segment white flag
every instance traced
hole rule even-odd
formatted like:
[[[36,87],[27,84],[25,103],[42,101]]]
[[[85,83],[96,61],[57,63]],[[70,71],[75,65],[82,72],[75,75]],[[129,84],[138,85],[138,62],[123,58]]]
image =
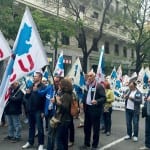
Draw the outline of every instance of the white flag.
[[[56,75],[62,77],[64,77],[64,63],[63,52],[63,50],[60,54],[56,64],[55,69],[53,75],[55,76]]]
[[[12,83],[17,80],[24,76],[28,75],[30,73],[40,69],[41,68],[48,64],[45,51],[44,50],[40,37],[36,28],[36,26],[33,20],[30,12],[28,8],[26,8],[17,36],[13,49],[13,57],[11,57],[9,61],[3,78],[2,81],[0,89],[0,119],[1,117],[1,113],[2,113],[7,100],[8,100],[9,96],[9,88]]]
[[[78,57],[75,62],[69,72],[67,76],[70,78],[72,78],[73,82],[73,84],[74,84],[80,87],[80,88],[85,86],[85,80],[84,75],[80,61],[80,60]]]
[[[5,59],[11,55],[11,50],[8,44],[3,35],[1,31],[0,32],[0,61],[1,61]]]

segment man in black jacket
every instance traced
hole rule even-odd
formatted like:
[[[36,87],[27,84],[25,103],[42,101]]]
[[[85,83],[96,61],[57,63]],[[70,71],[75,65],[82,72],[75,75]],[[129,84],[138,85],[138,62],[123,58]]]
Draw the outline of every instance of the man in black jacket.
[[[17,81],[15,82],[11,85],[11,92],[10,97],[6,105],[5,109],[5,113],[7,117],[8,125],[8,135],[5,139],[11,140],[12,142],[16,142],[20,140],[21,136],[21,129],[20,114],[22,113],[21,109],[22,111],[21,107],[23,99],[23,95],[24,95],[20,88],[20,86],[18,82]]]
[[[43,85],[45,84],[41,83],[42,78],[42,74],[40,72],[36,72],[35,74],[34,72],[34,83],[32,88],[26,90],[26,95],[25,95],[27,107],[29,123],[29,133],[28,142],[24,145],[21,147],[24,149],[28,148],[34,144],[35,131],[35,127],[37,127],[38,131],[38,143],[39,145],[38,150],[43,150],[44,140],[44,130],[43,125],[44,109],[45,97],[40,95],[37,91],[41,89],[46,87]]]
[[[89,149],[91,146],[90,140],[91,138],[91,131],[93,127],[93,135],[92,148],[93,150],[97,148],[98,147],[99,139],[100,120],[100,118],[102,113],[103,107],[104,102],[105,104],[106,98],[105,91],[102,85],[96,83],[95,77],[95,73],[91,71],[91,72],[88,73],[87,82],[87,89],[88,89],[85,93],[85,95],[83,99],[84,107],[85,116],[84,127],[84,145],[80,147],[81,150],[84,149]]]

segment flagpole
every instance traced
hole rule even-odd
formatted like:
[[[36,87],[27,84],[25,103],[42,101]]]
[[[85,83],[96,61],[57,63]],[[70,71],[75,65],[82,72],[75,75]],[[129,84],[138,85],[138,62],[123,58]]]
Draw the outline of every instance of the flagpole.
[[[95,89],[93,97],[93,101],[95,98],[96,92],[96,88],[98,83],[99,78],[98,80],[98,74],[100,73],[100,69],[102,64],[102,62],[104,51],[104,45],[102,45],[101,51],[99,59],[99,63],[97,69],[96,78],[95,76],[96,80]],[[101,70],[102,70],[102,69],[101,68]],[[102,73],[101,72],[101,74],[102,74]]]

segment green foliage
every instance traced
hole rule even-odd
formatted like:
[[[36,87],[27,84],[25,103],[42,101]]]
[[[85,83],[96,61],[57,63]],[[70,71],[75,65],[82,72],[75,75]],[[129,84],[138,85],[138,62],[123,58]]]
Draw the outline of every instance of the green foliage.
[[[19,25],[21,18],[18,14],[14,13],[13,6],[11,5],[6,5],[2,3],[0,6],[0,29],[8,39],[15,39],[19,26]]]
[[[75,34],[74,28],[74,24],[69,20],[63,20],[55,16],[50,15],[46,14],[41,11],[35,9],[35,10],[32,11],[32,14],[34,19],[36,23],[42,39],[43,39],[43,41],[47,42],[51,42],[53,44],[55,40],[56,34],[57,31],[58,35],[58,39],[60,40],[61,38],[60,33],[64,32],[62,33],[66,34],[64,35],[71,36]]]
[[[31,12],[39,32],[42,40],[47,43],[47,42],[51,42],[53,46],[55,40],[56,34],[57,31],[58,35],[58,39],[60,40],[61,38],[60,33],[64,32],[63,33],[68,36],[71,36],[75,34],[74,26],[75,26],[73,22],[70,20],[63,20],[55,16],[53,16],[43,12],[36,9],[32,9],[31,7]],[[14,5],[12,0],[4,0],[6,1],[0,0],[0,30],[3,32],[7,39],[11,39],[15,40],[21,21],[23,14],[25,10],[25,6],[20,4],[17,6]]]

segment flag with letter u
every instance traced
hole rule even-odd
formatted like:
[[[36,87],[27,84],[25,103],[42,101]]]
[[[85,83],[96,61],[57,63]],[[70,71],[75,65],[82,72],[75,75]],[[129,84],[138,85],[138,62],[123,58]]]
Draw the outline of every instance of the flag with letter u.
[[[2,82],[0,89],[0,117],[1,119],[1,114],[7,101],[9,97],[9,88],[12,83],[17,80],[25,76],[34,71],[38,70],[48,64],[47,58],[38,32],[36,26],[34,22],[31,14],[29,8],[26,8],[25,12],[23,16],[22,20],[13,48],[13,54],[8,63]]]

